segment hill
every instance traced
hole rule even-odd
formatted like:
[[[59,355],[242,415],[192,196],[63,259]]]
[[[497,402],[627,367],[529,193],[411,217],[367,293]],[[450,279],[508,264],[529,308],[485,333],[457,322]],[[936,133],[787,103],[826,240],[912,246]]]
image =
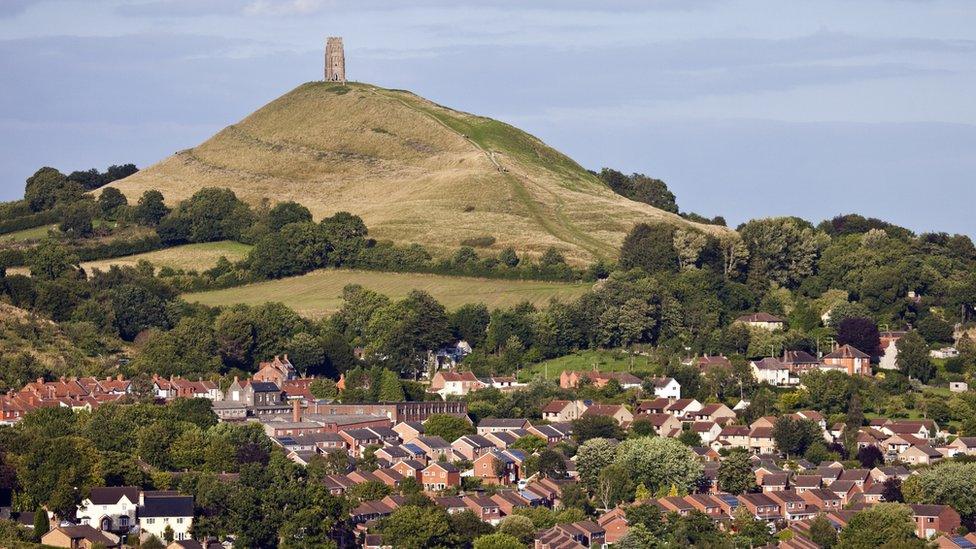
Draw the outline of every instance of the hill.
[[[552,245],[576,262],[614,256],[627,231],[638,221],[660,221],[689,226],[681,217],[620,196],[569,158],[530,135],[504,123],[442,107],[408,92],[366,85],[313,82],[302,85],[192,149],[185,150],[111,185],[120,189],[132,203],[147,189],[159,189],[171,204],[206,186],[226,187],[251,204],[289,200],[305,204],[317,219],[343,209],[362,216],[374,238],[421,244],[438,253],[455,248],[465,239],[489,236],[494,238],[493,250],[508,246],[536,255]],[[702,231],[717,232],[725,228],[701,225]]]
[[[257,305],[267,302],[282,302],[304,316],[318,318],[334,312],[342,306],[342,289],[349,284],[358,284],[394,299],[401,299],[414,289],[426,291],[450,309],[469,303],[484,303],[490,308],[513,306],[524,301],[543,307],[555,298],[570,302],[590,289],[589,284],[494,279],[426,274],[327,269],[300,276],[230,288],[182,295],[185,300],[212,306],[239,304]]]

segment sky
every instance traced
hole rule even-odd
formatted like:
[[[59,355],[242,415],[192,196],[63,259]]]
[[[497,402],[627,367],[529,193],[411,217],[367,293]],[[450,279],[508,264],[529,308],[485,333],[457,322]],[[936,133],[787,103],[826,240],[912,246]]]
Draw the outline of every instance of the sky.
[[[413,92],[450,107],[499,119],[527,130],[592,170],[608,167],[660,178],[675,192],[681,210],[725,217],[732,226],[758,216],[797,215],[815,223],[846,212],[878,217],[914,230],[976,234],[976,0],[421,0],[0,0],[0,201],[21,197],[25,178],[42,165],[69,171],[133,162],[141,168],[194,145],[303,82],[322,78],[323,39],[330,34],[344,36],[348,78]]]

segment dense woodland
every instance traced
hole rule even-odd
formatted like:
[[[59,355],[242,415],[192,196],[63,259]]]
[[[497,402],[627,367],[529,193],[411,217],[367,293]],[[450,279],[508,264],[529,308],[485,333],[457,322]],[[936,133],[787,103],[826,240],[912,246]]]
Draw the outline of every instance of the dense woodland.
[[[176,487],[196,496],[202,533],[239,533],[243,547],[301,547],[343,538],[342,518],[358,500],[331,496],[310,479],[340,467],[323,461],[305,470],[288,461],[257,429],[219,424],[204,403],[189,401],[163,407],[142,404],[151,374],[229,379],[254,372],[259,362],[286,352],[303,374],[323,377],[313,391],[348,402],[428,398],[417,380],[425,373],[427,351],[464,339],[475,349],[461,364],[480,375],[511,374],[540,361],[586,349],[607,348],[644,355],[645,373],[675,377],[685,395],[705,402],[750,400],[745,419],[809,408],[824,412],[831,422],[863,423],[868,415],[933,418],[953,432],[976,437],[976,397],[972,392],[948,396],[939,386],[976,377],[976,343],[963,335],[957,358],[934,362],[927,351],[952,342],[976,318],[976,248],[968,236],[939,233],[921,234],[875,219],[848,214],[816,224],[794,217],[755,219],[720,237],[668,225],[637,225],[626,238],[616,264],[598,263],[582,269],[568,265],[555,248],[536,258],[463,246],[448,258],[436,258],[424,248],[373,241],[360,217],[345,212],[315,222],[306,207],[290,202],[251,208],[226,189],[205,189],[171,209],[154,190],[132,204],[111,187],[94,199],[86,193],[135,168],[112,168],[105,172],[76,172],[68,176],[46,167],[28,179],[24,200],[0,205],[0,229],[4,232],[57,222],[60,235],[0,251],[0,299],[29,313],[0,321],[0,390],[15,390],[35,378],[122,373],[137,380],[132,406],[106,405],[87,415],[45,409],[0,432],[0,482],[16,490],[20,510],[31,510],[41,504],[67,511],[82,495],[70,487],[125,483],[159,488]],[[397,301],[358,286],[346,287],[340,312],[313,322],[280,304],[210,308],[181,301],[180,292],[296,275],[316,269],[347,267],[520,278],[593,281],[593,289],[576,301],[493,310],[477,303],[449,310],[422,291]],[[880,328],[911,330],[899,343],[905,366],[876,380],[815,371],[803,379],[806,389],[785,390],[755,383],[746,360],[796,349],[816,353],[834,342],[874,351]],[[187,243],[232,240],[255,244],[247,259],[234,263],[224,260],[205,272],[159,271],[147,264],[86,273],[78,265],[82,259]],[[471,417],[541,417],[539,406],[555,396],[634,404],[639,395],[614,383],[567,392],[539,379],[523,391],[507,394],[487,389],[467,396]],[[402,491],[417,500],[388,519],[389,536],[427,536],[412,546],[465,546],[492,529],[470,515],[446,515],[409,484]],[[710,541],[719,546],[733,541],[696,517],[675,520],[666,530],[654,506],[634,506],[641,539],[678,545]],[[861,459],[849,445],[826,445],[805,434],[803,425],[782,425],[781,442],[812,461]],[[587,441],[624,437],[613,424],[596,420],[577,424],[576,442],[555,450],[564,455],[605,451],[598,471],[618,458]],[[732,322],[741,313],[762,310],[788,319],[787,331],[756,331]],[[519,539],[560,519],[541,509],[496,537]],[[946,501],[938,487],[946,471],[923,478],[926,489],[907,487],[905,501]],[[703,373],[681,359],[701,353],[728,355],[734,368]],[[683,480],[646,478],[642,488],[652,492],[698,481],[692,470]],[[580,518],[593,510],[590,497],[583,493],[562,512]],[[35,352],[56,340],[72,349],[53,363]],[[741,531],[749,542],[766,543],[769,535],[743,520]],[[558,476],[556,460],[542,452],[532,467]],[[656,185],[646,199],[674,204],[673,195]],[[32,276],[7,274],[4,267],[27,264]],[[619,487],[618,500],[633,498],[637,485]],[[338,396],[333,380],[345,373],[348,389]],[[958,509],[972,520],[976,505],[966,499]],[[637,456],[650,449],[637,446],[611,454]],[[221,482],[220,472],[240,473],[240,482]],[[361,499],[375,499],[382,489],[365,487]],[[633,188],[636,177],[621,176],[619,187]],[[617,464],[642,471],[636,457]],[[647,434],[636,424],[630,436]]]

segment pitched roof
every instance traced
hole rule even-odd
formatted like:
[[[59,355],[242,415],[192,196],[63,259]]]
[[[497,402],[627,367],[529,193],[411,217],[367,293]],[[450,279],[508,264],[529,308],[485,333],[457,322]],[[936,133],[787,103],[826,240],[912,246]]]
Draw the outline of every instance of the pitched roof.
[[[836,358],[840,359],[845,358],[851,358],[870,359],[869,355],[848,344],[847,343],[834,351],[824,356],[824,358]]]
[[[171,495],[155,496],[146,495],[144,498],[144,505],[139,507],[139,517],[193,517],[194,504],[192,496],[175,496]]]
[[[137,504],[139,501],[140,488],[135,486],[127,486],[123,487],[91,487],[89,498],[93,504],[100,505],[112,505],[116,504],[121,500],[123,496],[127,497],[130,502]]]

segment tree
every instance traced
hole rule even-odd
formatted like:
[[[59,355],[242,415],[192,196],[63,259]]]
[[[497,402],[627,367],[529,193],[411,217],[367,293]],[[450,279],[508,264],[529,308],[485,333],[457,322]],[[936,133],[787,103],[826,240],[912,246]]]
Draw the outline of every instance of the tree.
[[[548,478],[560,479],[565,478],[567,468],[565,458],[560,452],[552,449],[546,449],[539,453],[538,458],[538,470],[541,475]]]
[[[169,208],[165,206],[163,194],[156,190],[148,190],[143,193],[132,213],[134,221],[141,225],[153,227],[157,226],[164,217],[170,212]]]
[[[788,455],[803,455],[811,444],[822,439],[820,427],[811,421],[803,419],[795,419],[789,416],[783,415],[775,421],[772,434],[778,449]]]
[[[735,495],[753,491],[757,488],[755,477],[747,452],[733,450],[720,464],[717,474],[718,485],[720,489]]]
[[[748,540],[748,547],[759,547],[764,546],[772,541],[772,536],[769,530],[768,524],[763,520],[757,518],[744,506],[739,506],[733,514],[733,527],[736,533],[736,538]]]
[[[814,273],[820,252],[830,239],[826,235],[817,231],[807,222],[795,217],[777,217],[752,220],[744,224],[738,231],[749,251],[750,259],[750,273],[760,275],[767,280],[789,288],[794,288],[807,277]]]
[[[871,469],[884,462],[884,457],[881,451],[876,446],[868,445],[858,450],[857,455],[857,459],[864,468]]]
[[[445,414],[433,414],[424,422],[425,434],[428,436],[438,436],[442,438],[446,441],[451,442],[465,435],[474,434],[476,430],[469,421],[464,418]]]
[[[120,208],[128,204],[126,197],[117,188],[109,187],[102,191],[97,200],[98,206],[104,216],[114,218]]]
[[[622,467],[618,465],[611,465],[604,468],[599,472],[594,493],[595,500],[603,509],[608,510],[612,508],[622,501],[629,499],[631,493],[634,489],[634,485],[627,471]]]
[[[369,320],[366,330],[368,354],[382,359],[405,374],[414,377],[418,376],[425,366],[427,351],[435,350],[448,342],[451,336],[446,309],[427,293],[415,290],[410,292],[404,300],[375,311]]]
[[[139,545],[140,549],[165,549],[165,546],[162,541],[158,539],[155,535],[150,535],[147,540],[143,542]]]
[[[174,531],[171,525],[166,525],[163,533],[164,541],[168,544],[172,543],[175,537]]]
[[[27,179],[25,189],[25,199],[31,211],[37,212],[53,208],[60,203],[71,203],[82,197],[84,190],[82,186],[76,182],[70,181],[58,170],[44,166]]]
[[[615,463],[630,472],[631,477],[635,483],[644,483],[646,487],[654,492],[673,485],[682,490],[690,490],[697,486],[703,474],[702,465],[692,450],[674,439],[658,437],[645,437],[622,441],[618,447]]]
[[[474,540],[473,549],[524,549],[525,544],[515,537],[506,533],[496,532],[496,533],[484,535]]]
[[[548,446],[547,440],[537,435],[530,434],[523,436],[507,447],[507,448],[522,450],[528,455],[540,452]]]
[[[679,269],[684,270],[694,268],[707,244],[707,237],[696,230],[677,229],[674,234],[673,241],[673,246],[678,256],[679,262]]]
[[[830,520],[824,514],[819,514],[810,522],[809,535],[811,541],[824,549],[831,549],[837,542],[837,532]]]
[[[455,339],[466,341],[473,347],[478,347],[485,341],[488,326],[490,319],[490,314],[487,306],[482,303],[476,304],[465,304],[451,312],[449,316],[449,322],[452,335]]]
[[[702,446],[702,442],[701,437],[698,433],[690,429],[684,430],[679,434],[678,439],[681,443],[693,448]]]
[[[604,167],[598,175],[614,192],[632,200],[645,203],[668,212],[678,213],[678,207],[675,200],[675,196],[668,188],[665,182],[659,179],[652,178],[640,173],[635,173],[628,176],[618,171]]]
[[[316,379],[310,383],[309,390],[314,397],[322,399],[334,399],[337,397],[338,393],[336,382],[330,379]]]
[[[287,346],[287,354],[291,362],[302,372],[307,376],[309,371],[314,372],[320,371],[325,360],[325,353],[318,338],[315,337],[307,332],[300,332],[292,337]]]
[[[621,248],[619,263],[622,269],[630,269],[639,268],[649,273],[653,273],[665,271],[677,271],[679,259],[673,245],[674,227],[670,225],[661,223],[651,225],[640,222],[626,236]]]
[[[935,371],[929,356],[927,345],[922,337],[916,331],[910,331],[896,342],[898,353],[896,361],[901,372],[908,377],[920,380],[924,383],[930,379]]]
[[[41,537],[51,529],[47,512],[48,511],[39,505],[35,510],[33,525],[33,533],[35,542],[39,542]]]
[[[63,216],[58,228],[69,237],[74,238],[84,238],[89,237],[94,233],[92,208],[90,202],[84,201],[77,201],[65,207],[63,211]]]
[[[526,544],[531,543],[534,538],[536,529],[532,522],[528,517],[516,515],[509,515],[502,520],[498,527],[498,532],[504,534],[514,537],[520,542]]]
[[[269,228],[272,232],[276,232],[289,223],[312,222],[312,214],[306,207],[293,201],[278,202],[268,213],[268,224]]]
[[[617,440],[602,438],[593,438],[586,441],[579,446],[575,457],[577,470],[579,474],[580,482],[588,489],[592,491],[596,489],[600,472],[610,466],[615,459]]]
[[[959,512],[966,524],[972,526],[976,518],[976,492],[972,488],[976,483],[976,463],[947,462],[922,470],[919,474],[912,477],[918,485],[911,499],[911,503],[921,503],[949,505]],[[907,480],[903,485],[905,492],[905,499],[910,500]]]
[[[742,266],[748,261],[749,255],[748,249],[737,232],[728,232],[719,237],[719,245],[722,257],[722,268],[724,277],[727,279],[735,278]]]
[[[849,521],[846,527],[840,532],[837,547],[841,549],[857,549],[867,547],[880,547],[886,544],[899,544],[890,546],[905,547],[925,547],[925,542],[915,536],[915,525],[910,508],[903,504],[889,503],[879,503],[872,507],[854,514]]]
[[[617,549],[643,549],[658,546],[661,540],[650,531],[642,523],[638,523],[628,528],[627,534],[618,540],[614,547]]]
[[[422,507],[406,505],[398,508],[388,517],[382,521],[380,531],[384,545],[407,549],[422,549],[441,546],[451,532],[449,520],[445,509],[436,506]]]
[[[896,477],[889,477],[883,484],[883,488],[881,496],[883,502],[904,502],[904,499],[901,488],[902,482],[900,478]]]
[[[378,400],[381,402],[401,402],[405,400],[405,394],[398,375],[391,370],[384,369],[379,384],[379,391]],[[453,441],[455,439],[448,439]]]
[[[880,338],[877,325],[872,319],[863,317],[855,317],[842,319],[837,326],[837,343],[841,345],[848,344],[870,355],[874,355],[880,347]]]
[[[614,418],[606,416],[585,416],[573,421],[573,435],[577,442],[582,443],[593,438],[618,439],[622,439],[623,435],[618,423]]]
[[[69,251],[66,247],[54,240],[45,240],[29,255],[28,262],[32,278],[36,280],[56,280],[66,275],[77,271],[79,262],[78,257]]]
[[[499,254],[498,258],[500,262],[510,268],[513,268],[519,265],[520,260],[515,250],[511,247],[507,247],[502,250]]]

